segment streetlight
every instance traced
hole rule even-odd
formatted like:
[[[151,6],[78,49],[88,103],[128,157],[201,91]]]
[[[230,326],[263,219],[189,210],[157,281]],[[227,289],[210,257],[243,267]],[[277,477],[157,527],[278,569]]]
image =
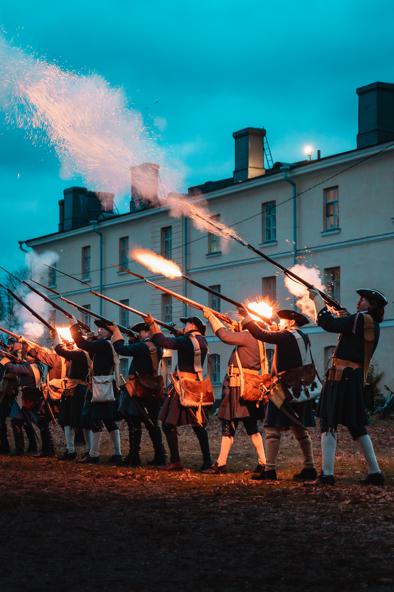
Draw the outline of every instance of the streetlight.
[[[305,145],[303,149],[303,151],[306,157],[310,160],[312,159],[312,154],[313,156],[314,149],[312,145]]]

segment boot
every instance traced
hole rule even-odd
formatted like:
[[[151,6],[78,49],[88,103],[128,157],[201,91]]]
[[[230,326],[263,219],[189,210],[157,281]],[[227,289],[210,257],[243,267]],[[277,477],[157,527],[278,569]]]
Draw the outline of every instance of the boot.
[[[2,421],[1,424],[2,422],[0,429],[0,454],[9,454],[10,452],[10,448],[8,440],[7,429],[6,423]]]
[[[203,457],[203,463],[200,469],[202,471],[206,470],[212,466],[212,461],[210,453],[210,448],[209,443],[208,434],[204,426],[194,426],[193,430],[199,442],[200,447]]]
[[[315,481],[317,478],[317,472],[315,468],[304,468],[298,473],[293,475],[293,481]]]
[[[51,433],[48,425],[41,428],[40,431],[41,436],[42,448],[40,456],[45,457],[51,457],[55,455],[54,447]]]
[[[328,486],[334,486],[335,484],[335,477],[332,475],[325,475],[321,473],[318,478],[316,482],[317,485]]]
[[[276,481],[277,479],[276,469],[272,469],[268,470],[266,469],[257,474],[253,474],[251,478],[258,481],[261,480],[265,481],[266,480],[271,480]]]
[[[362,485],[368,485],[383,486],[384,484],[384,477],[382,473],[380,472],[376,472],[378,473],[372,473],[368,474],[366,478],[360,481],[361,486]]]
[[[124,460],[128,462],[123,463],[127,466],[138,467],[142,465],[139,453],[140,453],[140,448],[142,433],[142,431],[140,423],[136,423],[128,422],[129,432],[129,453]]]
[[[142,466],[141,460],[139,454],[131,454],[129,453],[123,460],[121,464],[124,466],[128,466],[137,468]]]
[[[24,427],[25,432],[28,439],[28,446],[27,453],[32,454],[34,454],[38,452],[37,440],[36,433],[32,425],[27,423],[25,423],[23,427]]]
[[[24,455],[24,438],[22,428],[22,426],[18,425],[12,424],[12,427],[15,445],[15,454],[18,455]]]
[[[221,474],[225,474],[227,473],[227,469],[226,465],[223,465],[219,466],[216,461],[215,464],[208,468],[202,471],[205,474],[211,474],[216,475]]]
[[[149,430],[149,434],[154,448],[154,458],[150,461],[148,463],[149,466],[163,466],[167,463],[166,453],[163,445],[161,432],[160,427],[156,425]]]

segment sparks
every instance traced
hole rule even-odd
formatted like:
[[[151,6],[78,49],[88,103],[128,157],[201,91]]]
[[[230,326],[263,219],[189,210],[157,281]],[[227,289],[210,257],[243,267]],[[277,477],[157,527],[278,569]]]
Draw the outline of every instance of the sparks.
[[[182,277],[182,272],[179,266],[173,261],[167,259],[157,254],[150,250],[137,248],[131,251],[130,256],[136,261],[154,273],[158,273],[172,279],[178,278]]]
[[[268,303],[263,300],[259,300],[261,301],[247,302],[246,306],[249,311],[254,311],[260,315],[268,319],[272,318],[273,312],[273,308]],[[253,319],[257,321],[262,320],[257,316],[252,313],[250,315]]]
[[[69,327],[59,326],[56,327],[57,332],[63,341],[68,343],[73,342],[73,340]]]

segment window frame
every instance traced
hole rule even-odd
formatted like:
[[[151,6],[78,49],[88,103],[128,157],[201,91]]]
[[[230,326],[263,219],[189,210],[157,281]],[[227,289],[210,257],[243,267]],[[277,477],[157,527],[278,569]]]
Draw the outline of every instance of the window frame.
[[[328,187],[323,189],[323,231],[328,232],[337,230],[340,228],[339,209],[339,185]],[[335,191],[335,199],[327,199],[332,191]],[[333,213],[329,214],[328,211],[329,206],[334,206]],[[333,223],[331,226],[329,223],[329,218],[333,218]]]
[[[271,200],[262,203],[261,217],[262,221],[262,243],[273,243],[277,241],[277,228],[276,205],[276,200]]]

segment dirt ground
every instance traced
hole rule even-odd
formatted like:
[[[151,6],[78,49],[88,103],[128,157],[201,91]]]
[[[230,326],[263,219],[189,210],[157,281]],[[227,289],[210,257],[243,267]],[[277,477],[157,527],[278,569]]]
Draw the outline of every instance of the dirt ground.
[[[223,476],[207,476],[195,472],[200,463],[197,441],[188,428],[182,428],[180,442],[184,464],[190,468],[180,474],[164,474],[149,468],[136,469],[114,468],[103,463],[98,466],[86,466],[49,459],[0,456],[0,584],[2,592],[47,590],[59,592],[108,591],[118,592],[159,591],[216,591],[237,592],[245,590],[282,591],[354,591],[392,592],[394,588],[393,550],[394,544],[394,420],[385,420],[370,428],[387,482],[384,488],[359,486],[357,481],[365,474],[362,460],[346,432],[340,433],[337,463],[338,486],[327,488],[293,483],[290,476],[300,468],[300,456],[290,434],[285,434],[280,458],[279,483],[252,482],[248,471],[256,465],[253,451],[243,429],[238,433],[229,464],[230,473]],[[219,423],[215,418],[209,426],[213,452],[217,454],[220,438]],[[144,463],[151,458],[149,443],[144,434],[142,456]],[[320,454],[319,437],[317,432],[314,436],[318,463]],[[110,453],[106,438],[105,453]]]

